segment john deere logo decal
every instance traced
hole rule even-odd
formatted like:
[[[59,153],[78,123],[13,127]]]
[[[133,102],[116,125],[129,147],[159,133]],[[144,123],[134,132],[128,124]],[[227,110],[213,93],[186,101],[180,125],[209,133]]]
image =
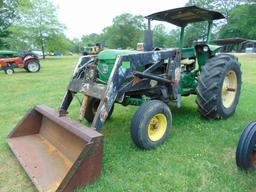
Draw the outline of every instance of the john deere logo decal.
[[[155,51],[152,55],[152,59],[154,63],[155,63],[159,62],[161,57],[160,53],[156,52]]]
[[[107,64],[103,64],[102,71],[103,75],[104,74],[108,73],[108,65]]]

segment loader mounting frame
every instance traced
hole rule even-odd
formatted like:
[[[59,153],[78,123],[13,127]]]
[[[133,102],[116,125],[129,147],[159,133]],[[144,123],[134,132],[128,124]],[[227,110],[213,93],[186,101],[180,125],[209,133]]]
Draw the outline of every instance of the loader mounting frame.
[[[97,64],[98,60],[97,56],[87,56],[81,57],[76,67],[60,108],[60,115],[65,115],[70,104],[75,94],[79,92],[89,97],[100,99],[100,103],[91,126],[100,132],[111,108],[115,102],[125,105],[133,103],[129,103],[129,99],[136,99],[135,95],[140,97],[145,96],[149,99],[160,99],[167,103],[172,100],[177,102],[178,107],[181,105],[181,99],[179,80],[180,82],[180,53],[179,49],[169,49],[171,50],[157,51],[153,51],[140,53],[121,55],[117,56],[117,57],[108,82],[102,82],[97,76]],[[165,68],[167,70],[161,70],[161,68]]]

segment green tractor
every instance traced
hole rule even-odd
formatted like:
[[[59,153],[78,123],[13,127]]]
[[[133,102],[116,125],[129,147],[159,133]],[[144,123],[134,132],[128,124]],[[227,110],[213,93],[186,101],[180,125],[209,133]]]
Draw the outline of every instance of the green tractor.
[[[169,135],[172,123],[172,117],[168,104],[174,102],[181,108],[181,100],[182,96],[197,95],[196,102],[198,106],[198,110],[203,117],[214,119],[220,119],[229,117],[235,112],[239,99],[241,87],[241,71],[239,62],[235,56],[226,54],[216,54],[221,46],[210,45],[211,32],[214,20],[223,19],[224,17],[221,13],[200,8],[193,6],[189,6],[155,13],[146,17],[148,20],[148,29],[145,33],[144,40],[144,52],[121,50],[109,50],[103,51],[97,56],[83,56],[78,63],[60,108],[60,115],[65,115],[70,104],[75,94],[79,92],[85,95],[81,109],[81,117],[87,119],[97,131],[101,131],[104,121],[110,117],[114,108],[114,103],[118,103],[125,106],[130,105],[136,105],[140,106],[132,120],[131,127],[131,135],[134,142],[139,148],[149,149],[153,148],[163,143]],[[156,50],[153,49],[153,34],[150,28],[151,20],[163,21],[174,24],[181,27],[180,42],[179,48]],[[183,48],[185,27],[190,23],[202,21],[208,21],[207,42],[197,43],[193,48]]]

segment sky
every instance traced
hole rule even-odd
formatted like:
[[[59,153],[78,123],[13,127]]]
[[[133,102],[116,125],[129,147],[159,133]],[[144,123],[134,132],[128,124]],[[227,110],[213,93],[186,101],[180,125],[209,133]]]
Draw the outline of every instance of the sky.
[[[111,25],[113,18],[124,13],[130,13],[134,15],[141,15],[145,16],[156,12],[184,6],[187,1],[189,0],[126,0],[69,0],[51,0],[58,8],[58,13],[60,22],[64,24],[67,28],[65,33],[68,38],[81,38],[82,35],[87,35],[93,33],[101,33],[104,28]],[[159,22],[154,22],[153,25],[158,23]]]

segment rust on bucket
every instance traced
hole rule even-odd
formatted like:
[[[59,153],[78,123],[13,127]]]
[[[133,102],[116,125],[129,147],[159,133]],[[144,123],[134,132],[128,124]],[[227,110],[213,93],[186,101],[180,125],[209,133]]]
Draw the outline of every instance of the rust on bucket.
[[[102,165],[103,143],[103,135],[92,129],[86,127],[78,122],[66,117],[58,117],[58,112],[44,105],[38,105],[25,116],[8,137],[7,141],[10,147],[24,169],[38,190],[43,192],[64,191],[72,191],[89,183],[95,180],[101,175]]]

